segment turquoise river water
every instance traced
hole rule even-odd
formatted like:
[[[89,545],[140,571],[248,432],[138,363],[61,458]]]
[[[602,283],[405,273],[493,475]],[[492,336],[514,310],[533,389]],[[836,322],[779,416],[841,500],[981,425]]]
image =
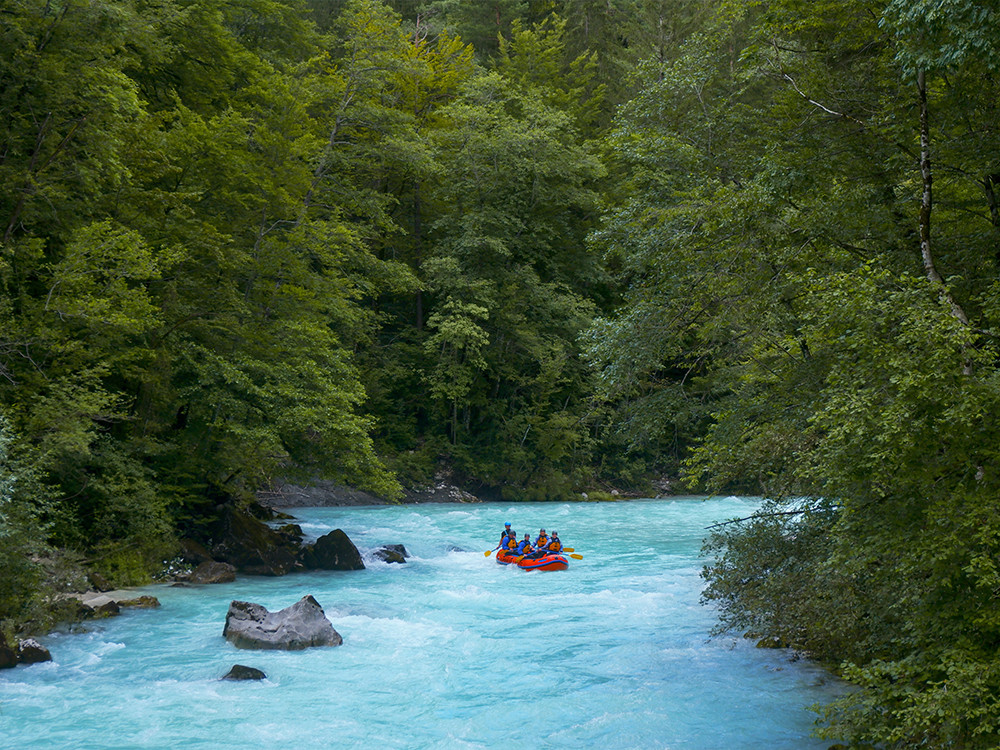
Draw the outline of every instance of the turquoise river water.
[[[384,543],[403,543],[412,557],[402,566],[369,561],[365,571],[300,573],[278,578],[244,577],[233,583],[183,588],[160,585],[141,589],[161,599],[159,610],[127,610],[118,618],[91,623],[85,633],[56,633],[40,639],[52,652],[53,662],[0,671],[0,748],[117,748],[445,748],[450,749],[499,747],[706,750],[819,750],[831,744],[809,738],[815,715],[806,707],[830,699],[842,688],[823,670],[784,651],[763,650],[738,637],[709,637],[716,618],[712,608],[700,604],[700,544],[710,523],[751,513],[753,500],[678,498],[614,503],[435,505],[295,509],[295,516],[311,539],[341,527],[363,552]],[[221,637],[229,601],[250,600],[277,611],[308,594],[315,596],[344,640],[343,646],[291,652],[237,650]],[[485,557],[508,519],[520,535],[554,529],[582,558],[561,572],[521,571]],[[218,680],[235,663],[258,667],[268,675],[261,683]]]

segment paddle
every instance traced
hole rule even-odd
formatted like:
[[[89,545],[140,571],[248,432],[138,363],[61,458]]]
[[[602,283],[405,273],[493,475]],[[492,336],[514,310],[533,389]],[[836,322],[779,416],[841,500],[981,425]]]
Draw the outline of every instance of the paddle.
[[[563,555],[576,549],[575,547],[564,547],[554,554]],[[571,557],[576,560],[582,560],[584,555],[566,555],[567,557]]]

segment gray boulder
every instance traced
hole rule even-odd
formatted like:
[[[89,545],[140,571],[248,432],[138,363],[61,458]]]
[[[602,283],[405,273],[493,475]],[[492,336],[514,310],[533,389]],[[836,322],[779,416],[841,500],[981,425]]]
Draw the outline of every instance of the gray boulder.
[[[232,680],[236,681],[245,680],[261,680],[266,679],[266,674],[262,671],[258,669],[243,665],[237,664],[232,667],[230,671],[220,679],[225,680]]]
[[[319,538],[313,545],[309,545],[304,548],[302,554],[302,561],[306,568],[310,569],[333,570],[360,570],[365,568],[360,553],[357,548],[342,529],[335,530]]]
[[[343,640],[326,617],[322,607],[311,595],[307,595],[294,605],[273,613],[259,604],[241,601],[231,601],[222,635],[238,648],[281,650],[299,650],[315,646],[340,646]]]
[[[20,640],[18,646],[18,661],[23,664],[30,664],[44,662],[52,660],[51,654],[48,649],[43,646],[33,639],[28,639]]]

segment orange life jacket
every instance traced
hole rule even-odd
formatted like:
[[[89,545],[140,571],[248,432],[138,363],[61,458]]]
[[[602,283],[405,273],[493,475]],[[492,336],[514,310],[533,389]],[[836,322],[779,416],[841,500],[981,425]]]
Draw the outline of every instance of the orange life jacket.
[[[562,545],[559,539],[554,539],[548,544],[547,548],[550,552],[559,553],[562,549]]]

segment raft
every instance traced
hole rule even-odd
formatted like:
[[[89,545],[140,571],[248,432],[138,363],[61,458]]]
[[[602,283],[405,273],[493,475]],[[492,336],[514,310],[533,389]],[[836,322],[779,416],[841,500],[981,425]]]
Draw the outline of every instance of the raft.
[[[498,563],[508,565],[514,564],[519,568],[526,570],[566,570],[569,566],[568,559],[564,556],[560,554],[549,554],[535,558],[526,558],[519,561],[517,555],[502,551],[498,551],[495,557]]]

